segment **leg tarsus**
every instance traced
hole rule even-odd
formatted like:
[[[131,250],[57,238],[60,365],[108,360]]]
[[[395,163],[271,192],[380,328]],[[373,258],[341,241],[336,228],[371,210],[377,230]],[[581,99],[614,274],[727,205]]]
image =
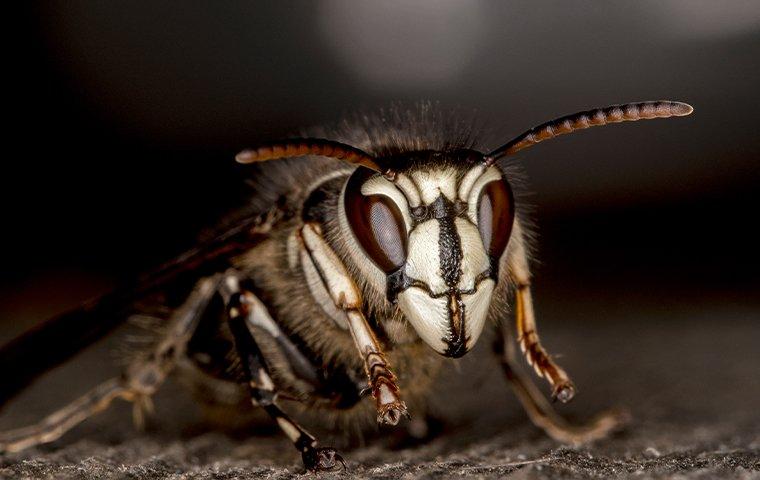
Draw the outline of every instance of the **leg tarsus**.
[[[347,468],[343,458],[333,447],[312,447],[302,451],[302,458],[305,468],[311,472],[333,472],[339,470],[345,471]]]
[[[525,282],[518,285],[515,295],[515,320],[517,332],[517,339],[526,360],[538,376],[546,379],[552,387],[552,400],[558,399],[564,403],[570,402],[576,393],[574,385],[566,372],[551,357],[541,344],[537,331],[529,283]]]
[[[544,430],[550,437],[559,442],[574,445],[589,443],[606,437],[629,422],[630,417],[624,410],[610,410],[602,412],[589,422],[582,425],[573,425],[557,414],[531,381],[514,371],[506,374],[517,396],[533,423]]]
[[[385,424],[393,426],[397,425],[403,415],[410,421],[411,417],[407,410],[405,402],[401,401],[394,401],[394,402],[378,406],[377,420],[379,424]]]
[[[534,370],[538,376],[546,379],[550,384],[553,390],[552,397],[566,403],[570,401],[576,393],[575,388],[566,372],[557,364],[543,347],[538,336],[530,286],[531,282],[531,276],[529,268],[529,260],[523,228],[520,222],[516,219],[507,259],[510,275],[515,285],[515,325],[517,332],[517,340],[528,363]]]
[[[385,424],[394,426],[398,424],[402,416],[410,418],[405,402],[401,400],[398,395],[398,389],[393,381],[388,379],[384,376],[380,376],[376,379],[372,379],[376,385],[372,390],[372,394],[375,398],[377,402],[376,408],[377,410],[377,420],[379,424]]]
[[[17,452],[33,446],[51,442],[59,438],[70,429],[84,420],[107,408],[115,398],[125,398],[129,397],[129,391],[125,386],[120,378],[112,378],[96,387],[84,395],[78,398],[66,406],[49,415],[37,424],[0,433],[0,452]]]
[[[607,437],[630,422],[630,415],[625,409],[613,409],[602,412],[589,422],[583,425],[572,425],[559,415],[541,393],[536,385],[516,369],[514,358],[514,346],[505,338],[501,337],[497,341],[495,350],[499,355],[504,372],[518,398],[532,422],[537,426],[544,430],[547,435],[559,442],[572,445],[579,445],[592,442]]]

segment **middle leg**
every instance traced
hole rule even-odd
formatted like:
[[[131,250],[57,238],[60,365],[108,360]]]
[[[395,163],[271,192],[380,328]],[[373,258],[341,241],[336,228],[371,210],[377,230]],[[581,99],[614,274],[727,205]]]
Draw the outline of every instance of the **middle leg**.
[[[234,340],[235,347],[248,383],[252,403],[256,406],[263,408],[285,434],[302,455],[305,467],[310,471],[331,471],[336,469],[340,463],[345,469],[345,464],[341,456],[332,447],[318,447],[316,438],[290,418],[278,405],[276,388],[271,376],[265,357],[248,327],[256,313],[255,308],[262,304],[252,292],[240,289],[239,280],[233,273],[225,277],[221,290],[227,308],[228,324]]]

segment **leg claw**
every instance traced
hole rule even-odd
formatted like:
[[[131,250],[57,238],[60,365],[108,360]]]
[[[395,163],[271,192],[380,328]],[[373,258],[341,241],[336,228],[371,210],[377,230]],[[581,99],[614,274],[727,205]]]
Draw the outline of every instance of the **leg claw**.
[[[339,470],[346,470],[346,465],[344,460],[340,454],[333,448],[329,447],[323,447],[319,448],[311,448],[303,452],[302,457],[306,469],[311,472],[331,472]]]
[[[552,393],[552,401],[560,400],[563,403],[567,403],[575,397],[576,389],[573,383],[568,381],[561,383],[557,384]]]
[[[378,413],[377,420],[379,424],[397,425],[400,420],[401,416],[405,416],[407,419],[411,419],[406,406],[402,400],[378,406]]]

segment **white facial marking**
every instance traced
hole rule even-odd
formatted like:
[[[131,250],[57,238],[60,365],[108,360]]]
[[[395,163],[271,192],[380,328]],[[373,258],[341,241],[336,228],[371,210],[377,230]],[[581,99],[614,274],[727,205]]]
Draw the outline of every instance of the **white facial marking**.
[[[475,281],[477,277],[489,268],[490,262],[484,247],[482,239],[478,230],[474,225],[461,218],[456,218],[455,221],[456,230],[460,240],[461,247],[463,254],[461,264],[461,269],[462,273],[457,286],[460,290],[469,290],[475,287]]]
[[[462,299],[465,306],[465,329],[466,337],[469,337],[466,347],[470,350],[472,348],[482,332],[488,313],[492,294],[495,284],[492,279],[486,279],[480,283],[476,292],[469,295],[463,295]]]
[[[404,174],[402,173],[397,175],[396,180],[396,184],[404,193],[409,201],[409,205],[412,207],[416,207],[421,204],[421,200],[416,187],[412,181]]]
[[[411,228],[412,222],[409,211],[409,206],[405,197],[390,181],[381,176],[377,176],[370,179],[361,186],[361,193],[364,195],[383,195],[389,198],[396,204],[404,219],[407,234]]]
[[[440,258],[439,235],[440,229],[438,220],[428,220],[418,225],[411,233],[409,237],[407,262],[405,268],[406,275],[412,279],[419,280],[427,284],[433,293],[442,293],[446,291],[447,287],[440,273]]]
[[[442,339],[450,337],[447,297],[432,298],[424,291],[416,287],[411,287],[399,294],[398,299],[400,307],[411,324],[421,339],[439,353],[447,351],[447,345]]]
[[[433,203],[441,193],[452,202],[456,200],[457,173],[455,169],[451,168],[429,171],[417,171],[412,173],[412,177],[419,189],[421,193],[423,203],[427,205]]]
[[[458,191],[458,198],[463,201],[467,201],[469,193],[476,180],[481,176],[485,169],[484,165],[478,165],[470,170],[463,178],[460,184]]]
[[[475,181],[469,193],[467,201],[468,203],[468,215],[473,223],[477,224],[478,220],[478,201],[482,190],[485,185],[493,181],[501,179],[502,175],[496,167],[491,166]]]

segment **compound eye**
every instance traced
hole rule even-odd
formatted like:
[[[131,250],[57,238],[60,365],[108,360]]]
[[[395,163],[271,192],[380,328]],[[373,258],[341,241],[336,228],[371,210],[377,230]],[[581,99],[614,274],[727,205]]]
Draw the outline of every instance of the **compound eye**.
[[[349,225],[364,251],[380,269],[387,273],[394,271],[403,265],[407,256],[407,235],[404,220],[399,208],[391,198],[382,194],[364,195],[361,191],[361,186],[368,175],[359,174],[351,178],[346,188],[345,197],[345,207]]]
[[[487,252],[493,258],[500,258],[506,247],[510,237],[514,219],[513,196],[511,189],[503,178],[486,184],[481,191],[478,203],[478,227]]]

